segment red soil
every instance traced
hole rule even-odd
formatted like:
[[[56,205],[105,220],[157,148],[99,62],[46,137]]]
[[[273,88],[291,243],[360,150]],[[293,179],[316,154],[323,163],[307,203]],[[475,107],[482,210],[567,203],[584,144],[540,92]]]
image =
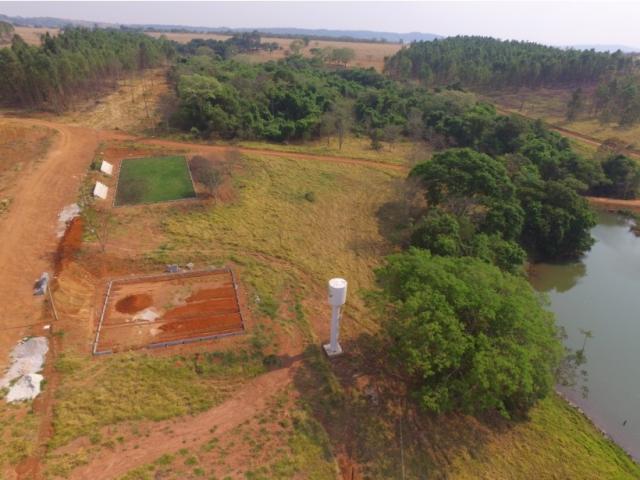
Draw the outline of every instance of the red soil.
[[[153,301],[151,296],[147,294],[138,294],[136,295],[130,295],[120,300],[116,303],[115,307],[118,312],[125,313],[135,313],[140,311],[152,305]]]
[[[75,217],[69,224],[57,248],[55,256],[54,269],[55,275],[59,274],[64,268],[73,258],[77,251],[79,250],[82,243],[83,231],[83,221],[81,217]]]

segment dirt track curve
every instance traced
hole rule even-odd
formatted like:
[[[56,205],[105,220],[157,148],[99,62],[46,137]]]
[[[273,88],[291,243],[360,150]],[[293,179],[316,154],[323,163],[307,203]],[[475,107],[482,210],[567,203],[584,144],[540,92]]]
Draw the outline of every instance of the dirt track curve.
[[[104,449],[86,465],[77,468],[67,477],[72,480],[108,480],[122,477],[130,470],[152,462],[165,453],[174,453],[182,448],[197,448],[211,438],[214,430],[216,436],[229,432],[253,417],[266,408],[271,397],[292,381],[295,369],[291,365],[269,372],[258,377],[234,393],[233,397],[220,405],[198,415],[153,423],[149,432],[135,449],[128,448],[126,452],[119,447],[114,451]]]

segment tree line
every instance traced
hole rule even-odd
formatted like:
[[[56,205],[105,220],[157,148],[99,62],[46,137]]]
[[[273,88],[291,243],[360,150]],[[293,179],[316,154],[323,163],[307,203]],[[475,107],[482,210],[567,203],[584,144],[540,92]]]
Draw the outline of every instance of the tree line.
[[[4,43],[10,41],[13,35],[15,30],[13,25],[10,23],[2,21],[0,21],[0,43]]]
[[[193,39],[186,44],[174,43],[175,49],[180,55],[189,56],[197,55],[204,56],[215,56],[221,59],[229,59],[238,54],[256,52],[262,50],[272,52],[281,48],[279,44],[275,42],[262,42],[262,37],[260,33],[256,31],[244,32],[235,34],[226,40],[204,39]]]
[[[26,108],[50,108],[58,112],[64,110],[77,98],[97,94],[126,73],[141,70],[158,65],[173,54],[173,46],[165,40],[153,38],[143,34],[110,29],[66,28],[58,36],[43,35],[40,46],[29,45],[18,35],[13,36],[10,47],[0,49],[0,100],[3,104]]]
[[[600,82],[592,93],[588,93],[582,88],[575,89],[567,103],[567,120],[574,120],[583,115],[594,116],[603,122],[616,122],[621,126],[630,126],[640,121],[640,77],[636,74],[629,74],[607,79]]]
[[[634,58],[619,51],[612,53],[597,52],[593,50],[564,49],[523,41],[504,41],[488,37],[468,36],[458,36],[430,41],[415,42],[388,58],[384,70],[395,78],[419,80],[428,85],[448,85],[458,83],[465,86],[498,88],[509,87],[531,87],[592,84],[606,76],[631,72],[634,66]]]

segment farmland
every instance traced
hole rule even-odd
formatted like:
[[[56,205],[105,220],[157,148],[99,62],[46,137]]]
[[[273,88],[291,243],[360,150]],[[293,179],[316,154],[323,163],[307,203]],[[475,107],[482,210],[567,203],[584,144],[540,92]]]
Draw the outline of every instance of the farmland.
[[[312,39],[308,45],[302,48],[301,53],[306,56],[310,56],[312,48],[349,48],[354,50],[355,56],[352,66],[367,68],[372,67],[379,71],[383,70],[385,57],[391,56],[401,48],[402,44],[369,42],[360,42],[324,40],[316,40]],[[242,54],[238,58],[253,62],[261,62],[280,59],[285,57],[285,52],[289,50],[289,46],[296,38],[287,38],[269,37],[263,36],[262,42],[275,42],[282,48],[273,52],[262,51],[258,53]],[[196,38],[222,40],[230,39],[229,35],[210,33],[165,33],[151,32],[148,34],[156,37],[165,36],[169,39],[181,43],[186,43]]]

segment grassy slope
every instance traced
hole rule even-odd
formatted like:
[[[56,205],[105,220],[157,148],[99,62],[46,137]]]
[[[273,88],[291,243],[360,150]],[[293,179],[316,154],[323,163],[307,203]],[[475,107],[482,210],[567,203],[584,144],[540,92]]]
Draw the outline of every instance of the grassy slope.
[[[480,454],[475,457],[467,454],[461,454],[454,461],[452,467],[452,478],[457,479],[535,478],[540,479],[552,478],[573,479],[640,479],[640,466],[635,463],[614,444],[606,438],[576,410],[559,397],[554,396],[543,401],[532,411],[530,422],[516,425],[513,429],[490,439],[483,447]]]
[[[172,157],[157,157],[138,159],[127,159],[122,162],[119,177],[118,190],[116,196],[116,205],[150,203],[194,197],[195,193],[185,157],[178,156]]]

